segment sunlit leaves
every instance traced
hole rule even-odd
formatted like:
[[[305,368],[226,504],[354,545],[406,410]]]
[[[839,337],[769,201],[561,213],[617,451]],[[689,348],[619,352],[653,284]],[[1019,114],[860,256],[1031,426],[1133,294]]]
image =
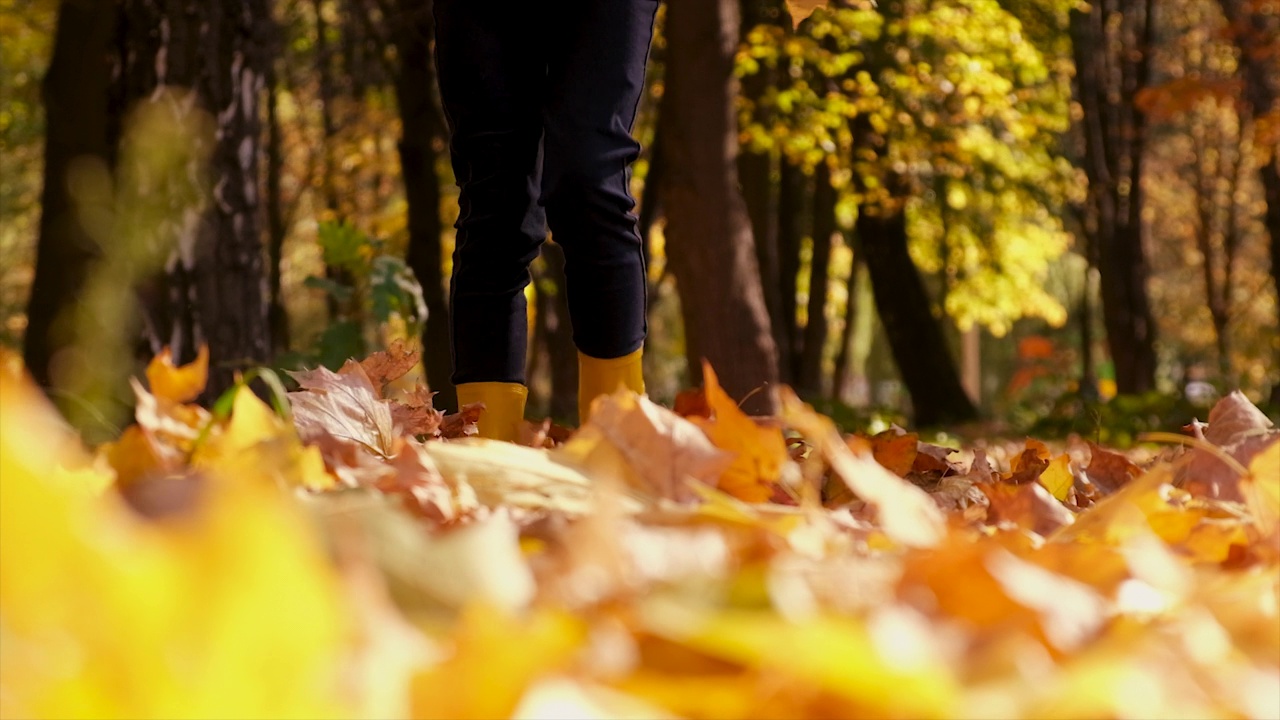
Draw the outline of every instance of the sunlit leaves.
[[[775,151],[810,169],[819,161],[835,162],[837,183],[863,207],[903,207],[902,180],[912,197],[909,210],[913,257],[922,269],[941,274],[945,289],[944,310],[964,328],[977,323],[1003,335],[1019,317],[1040,317],[1057,326],[1066,320],[1065,308],[1044,287],[1045,272],[1070,244],[1061,219],[1066,202],[1075,198],[1075,173],[1062,155],[1060,135],[1069,127],[1070,63],[1061,44],[1034,45],[1010,9],[991,0],[914,0],[817,9],[793,33],[767,26],[754,29],[740,58],[739,71],[748,74],[775,67],[785,79],[757,102],[744,98],[741,121],[743,142],[756,152]],[[1048,2],[1016,8],[1038,22],[1063,29],[1070,2]],[[870,131],[866,137],[855,137],[860,122]]]

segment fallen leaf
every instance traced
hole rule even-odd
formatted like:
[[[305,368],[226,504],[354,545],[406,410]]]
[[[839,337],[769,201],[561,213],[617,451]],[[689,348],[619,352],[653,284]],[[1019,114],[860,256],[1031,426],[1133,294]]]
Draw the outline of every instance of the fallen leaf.
[[[401,398],[392,401],[390,411],[396,434],[419,436],[437,436],[444,418],[444,413],[434,408],[433,403],[434,393],[423,387],[418,387]]]
[[[1203,432],[1204,439],[1217,446],[1241,465],[1248,466],[1252,458],[1280,438],[1280,431],[1273,428],[1272,422],[1239,391],[1235,391],[1217,402],[1210,412],[1208,425]],[[1194,448],[1179,484],[1195,495],[1238,501],[1244,501],[1239,485],[1245,479],[1237,468],[1202,448]]]
[[[288,394],[299,435],[306,441],[311,442],[326,436],[357,445],[383,458],[390,457],[396,434],[389,404],[383,401],[360,365],[349,360],[341,373],[335,373],[322,366],[310,371],[290,373],[303,389]]]
[[[621,391],[600,400],[589,421],[556,452],[556,456],[584,471],[589,476],[612,475],[626,484],[652,496],[684,502],[695,498],[686,478],[712,484],[716,483],[735,460],[733,454],[717,448],[697,425],[635,393]]]
[[[207,345],[201,345],[195,360],[188,364],[178,367],[173,364],[171,351],[167,346],[151,360],[146,369],[146,375],[151,393],[158,398],[177,403],[185,403],[196,399],[205,388],[208,376],[209,353]]]
[[[700,388],[694,388],[681,391],[676,396],[673,411],[681,417],[700,417],[710,419],[712,411],[707,401],[706,393]]]
[[[477,432],[477,422],[484,409],[482,403],[475,403],[462,407],[459,412],[443,416],[439,430],[441,437],[447,439],[456,439],[476,436]]]
[[[981,483],[976,486],[989,499],[988,522],[1008,521],[1042,536],[1047,536],[1062,527],[1073,523],[1076,519],[1071,512],[1054,498],[1052,494],[1041,485],[1035,482],[1017,485],[1001,482],[997,483]]]
[[[1023,484],[1035,481],[1049,466],[1051,454],[1047,447],[1041,442],[1032,439],[1028,439],[1024,450],[1011,460],[1011,472],[1003,476],[1003,481],[1015,484]]]
[[[1071,457],[1065,453],[1053,459],[1041,474],[1037,477],[1037,482],[1044,487],[1060,502],[1066,502],[1076,481],[1071,469]]]
[[[1132,462],[1123,454],[1106,449],[1090,442],[1089,447],[1091,454],[1090,462],[1085,470],[1090,480],[1106,495],[1112,494],[1128,483],[1142,474],[1142,469]]]
[[[402,339],[393,340],[387,350],[375,352],[359,363],[373,387],[377,390],[380,398],[385,386],[409,372],[418,363],[419,353],[410,349]]]
[[[893,540],[908,546],[926,547],[937,543],[945,533],[945,519],[941,511],[928,494],[882,467],[872,456],[869,448],[855,454],[841,437],[831,421],[817,414],[791,391],[784,388],[780,392],[784,421],[808,438],[836,474],[845,482],[855,495],[873,508],[886,535]]]
[[[873,455],[876,461],[892,472],[901,477],[906,477],[912,470],[915,464],[918,452],[918,436],[914,433],[907,433],[899,428],[892,428],[873,436],[870,440]]]
[[[719,488],[732,495],[750,502],[762,502],[768,500],[773,492],[772,485],[778,481],[782,467],[789,459],[781,429],[760,426],[742,411],[733,400],[719,385],[714,371],[709,363],[704,362],[704,383],[707,400],[713,414],[711,419],[693,418],[693,422],[702,428],[715,446],[735,454],[733,461],[722,473],[719,479]]]

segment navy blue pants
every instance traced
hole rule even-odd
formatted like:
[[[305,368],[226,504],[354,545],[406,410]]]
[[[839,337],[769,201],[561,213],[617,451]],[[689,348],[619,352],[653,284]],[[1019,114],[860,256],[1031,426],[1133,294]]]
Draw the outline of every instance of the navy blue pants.
[[[450,292],[453,382],[524,382],[527,336],[525,288],[530,281],[529,269],[549,229],[564,251],[568,301],[575,343],[581,352],[596,358],[617,358],[641,348],[646,331],[646,277],[629,182],[629,167],[641,150],[631,133],[640,97],[658,0],[435,0],[436,54],[441,94],[451,134],[450,152],[461,197]]]

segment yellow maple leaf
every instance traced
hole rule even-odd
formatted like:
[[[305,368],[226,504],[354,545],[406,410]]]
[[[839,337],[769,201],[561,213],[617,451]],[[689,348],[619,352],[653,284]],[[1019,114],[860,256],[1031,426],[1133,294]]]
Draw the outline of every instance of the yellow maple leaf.
[[[1064,453],[1051,461],[1037,479],[1040,484],[1048,490],[1057,500],[1065,502],[1074,483],[1074,477],[1070,468],[1070,456]]]
[[[157,397],[179,403],[189,402],[197,398],[206,387],[208,376],[209,354],[207,345],[202,345],[195,360],[187,365],[174,366],[170,349],[166,346],[160,354],[154,357],[146,369],[146,375],[152,394]]]
[[[731,397],[719,386],[717,376],[709,363],[704,362],[704,379],[707,402],[712,412],[712,419],[694,417],[690,419],[702,428],[715,446],[736,454],[735,460],[720,475],[718,487],[725,492],[747,502],[763,502],[769,499],[784,463],[789,459],[781,429],[760,426],[741,410]]]

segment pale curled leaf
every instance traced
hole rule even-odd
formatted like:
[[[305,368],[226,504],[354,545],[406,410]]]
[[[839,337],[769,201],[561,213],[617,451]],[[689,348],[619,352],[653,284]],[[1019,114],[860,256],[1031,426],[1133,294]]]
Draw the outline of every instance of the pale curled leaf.
[[[620,391],[597,401],[590,420],[563,446],[555,451],[554,456],[594,477],[602,473],[614,475],[627,484],[658,498],[687,501],[695,498],[686,481],[687,477],[712,485],[733,461],[734,455],[717,448],[698,427],[689,421],[635,393]]]
[[[841,438],[831,421],[815,412],[786,387],[780,390],[784,420],[812,442],[832,469],[858,497],[874,508],[883,531],[890,538],[907,546],[928,547],[940,541],[945,533],[945,515],[926,493],[882,467],[869,452],[855,454]]]
[[[339,374],[322,367],[306,372],[289,373],[304,389],[288,393],[299,434],[305,442],[313,442],[325,436],[359,445],[385,458],[393,455],[394,425],[389,404],[382,400],[359,364],[353,364],[358,370]]]

